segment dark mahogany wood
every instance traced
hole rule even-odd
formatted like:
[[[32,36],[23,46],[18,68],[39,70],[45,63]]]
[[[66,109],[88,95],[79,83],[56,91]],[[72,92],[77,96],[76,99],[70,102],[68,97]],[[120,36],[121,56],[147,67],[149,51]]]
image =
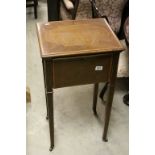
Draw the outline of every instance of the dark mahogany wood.
[[[98,19],[82,20],[74,20],[60,21],[44,23],[38,23],[37,25],[39,40],[39,42],[41,50],[41,57],[46,58],[52,57],[52,58],[56,57],[69,56],[74,55],[91,54],[106,53],[114,51],[117,52],[122,51],[124,48],[110,27],[105,19],[99,18]]]
[[[108,141],[107,136],[108,129],[111,112],[113,99],[114,94],[115,84],[117,73],[118,64],[119,54],[115,54],[114,52],[113,56],[113,60],[112,64],[111,73],[108,85],[109,89],[107,102],[105,108],[105,121],[104,126],[103,139],[104,141]]]
[[[46,62],[43,58],[42,60],[43,71],[44,79],[44,83],[45,91],[46,105],[47,113],[46,118],[48,121],[49,117],[49,113],[48,110],[49,112],[48,103],[48,99],[46,93],[47,84],[46,79]]]
[[[101,91],[99,97],[102,98],[100,99],[104,101],[104,98],[103,98],[107,90],[108,84],[108,82],[106,82],[102,90]]]
[[[50,150],[51,152],[54,147],[54,122],[53,107],[53,80],[51,74],[52,76],[52,61],[48,60],[46,61],[45,62],[45,80],[46,86],[45,91],[46,89],[45,93],[46,91],[47,105],[48,115],[49,123],[50,139],[50,143],[51,143],[49,151]]]
[[[93,109],[94,115],[97,115],[96,107],[97,103],[98,89],[99,84],[97,83],[94,84],[94,89],[93,102]]]
[[[50,138],[51,142],[50,151],[54,148],[54,126],[53,103],[53,89],[63,87],[75,85],[89,84],[91,83],[95,84],[94,87],[93,108],[94,114],[97,114],[96,108],[98,91],[98,82],[109,82],[109,93],[105,111],[105,121],[103,139],[106,140],[109,123],[112,104],[113,97],[114,93],[114,87],[116,78],[118,59],[120,53],[124,48],[118,39],[109,26],[105,19],[92,19],[90,20],[64,21],[43,23],[37,24],[37,31],[40,48],[40,51],[43,63],[43,69],[45,84],[45,90],[47,106],[47,113],[49,120],[50,134]]]
[[[85,84],[89,84],[94,83],[103,82],[108,80],[110,74],[110,70],[112,62],[112,58],[111,55],[107,54],[101,54],[97,55],[85,56],[80,56],[63,58],[59,58],[53,59],[53,86],[54,88],[58,88],[68,86],[78,85]],[[102,66],[104,68],[101,70],[96,70],[97,65],[98,67]]]

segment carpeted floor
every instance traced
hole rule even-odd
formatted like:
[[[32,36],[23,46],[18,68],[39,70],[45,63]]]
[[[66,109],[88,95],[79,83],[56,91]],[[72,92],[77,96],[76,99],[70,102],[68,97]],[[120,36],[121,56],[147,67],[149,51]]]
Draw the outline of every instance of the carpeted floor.
[[[109,135],[108,133],[109,140],[107,143],[103,142],[101,136],[102,138],[104,115],[104,107],[101,103],[100,98],[98,101],[98,108],[99,120],[93,116],[92,107],[92,103],[93,85],[88,85],[72,87],[68,87],[54,90],[54,109],[55,119],[54,117],[55,125],[55,147],[53,152],[49,152],[50,141],[49,140],[49,128],[48,123],[45,118],[46,116],[46,112],[44,88],[42,67],[40,55],[38,42],[36,32],[36,22],[47,21],[47,5],[45,0],[40,0],[38,8],[38,18],[39,19],[35,20],[33,14],[33,9],[28,7],[27,12],[27,30],[26,28],[27,41],[26,45],[27,49],[27,61],[26,70],[27,86],[29,86],[31,93],[31,103],[27,105],[27,155],[95,155],[128,155],[129,147],[128,127],[129,127],[129,107],[123,104],[122,98],[127,91],[127,81],[123,79],[118,79],[117,81],[115,94],[113,103],[111,119],[109,129]],[[100,89],[102,88],[103,84],[101,84]]]

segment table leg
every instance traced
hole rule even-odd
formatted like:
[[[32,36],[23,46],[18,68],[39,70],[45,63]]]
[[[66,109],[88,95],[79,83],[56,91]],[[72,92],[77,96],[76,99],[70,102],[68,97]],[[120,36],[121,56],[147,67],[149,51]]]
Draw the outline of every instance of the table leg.
[[[94,85],[94,89],[93,102],[93,109],[94,115],[97,115],[96,106],[97,106],[97,102],[98,90],[98,85],[100,84],[96,83]]]
[[[104,128],[103,139],[104,141],[108,141],[107,136],[108,129],[110,117],[111,113],[112,103],[114,92],[114,86],[111,86],[109,83],[109,87],[108,102],[106,103],[105,110],[105,121]]]
[[[49,124],[50,136],[50,140],[51,142],[50,149],[48,150],[52,151],[54,147],[54,122],[53,107],[53,91],[51,92],[47,92],[48,103],[49,109]]]
[[[48,111],[48,104],[46,90],[46,82],[45,69],[45,64],[43,59],[42,62],[43,69],[44,81],[44,87],[45,91],[46,105],[47,113],[46,118],[48,121],[49,116]]]
[[[53,106],[53,81],[52,76],[53,78],[52,74],[53,76],[52,71],[52,62],[50,61],[45,61],[44,65],[45,64],[44,68],[45,66],[45,73],[46,89],[47,105],[48,109],[49,123],[50,139],[50,143],[51,141],[50,149],[49,149],[51,152],[54,147],[54,121]]]
[[[99,98],[100,96],[101,100],[105,101],[104,100],[104,96],[108,86],[108,82],[106,82],[105,85],[100,93]]]
[[[116,78],[117,74],[118,62],[119,54],[114,54],[113,56],[113,60],[111,69],[111,73],[109,82],[109,86],[107,87],[109,87],[108,96],[108,100],[105,107],[105,119],[104,126],[103,139],[104,141],[108,141],[107,136],[108,129],[109,123],[111,112],[112,105],[114,93],[115,85]]]

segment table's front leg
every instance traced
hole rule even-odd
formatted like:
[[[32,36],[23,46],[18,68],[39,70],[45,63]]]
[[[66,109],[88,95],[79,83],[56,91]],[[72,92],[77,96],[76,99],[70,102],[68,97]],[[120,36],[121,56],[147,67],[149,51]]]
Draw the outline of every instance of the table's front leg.
[[[108,96],[105,108],[105,119],[104,126],[103,139],[104,141],[108,141],[107,136],[108,129],[109,123],[111,112],[112,105],[114,93],[115,85],[116,78],[117,76],[117,72],[118,64],[119,52],[118,54],[114,54],[113,56],[113,60],[111,69],[111,73],[108,86]]]
[[[46,75],[45,62],[46,61],[42,60],[43,71],[44,79],[44,88],[45,92],[46,104],[46,109],[47,111],[46,118],[48,121],[49,116],[48,111],[48,104],[46,90],[47,85],[46,82]]]
[[[54,146],[54,121],[53,106],[53,78],[52,65],[52,61],[45,61],[45,74],[46,90],[46,94],[48,111],[49,122],[50,138],[51,145],[50,146],[50,150],[51,152]]]

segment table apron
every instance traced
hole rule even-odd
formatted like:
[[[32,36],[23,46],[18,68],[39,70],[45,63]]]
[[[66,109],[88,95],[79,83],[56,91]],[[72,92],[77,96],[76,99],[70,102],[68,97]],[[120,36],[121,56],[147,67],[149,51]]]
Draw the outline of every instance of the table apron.
[[[53,88],[58,88],[68,86],[78,85],[95,83],[104,82],[108,80],[110,76],[110,73],[112,61],[112,55],[110,54],[102,54],[104,55],[85,56],[72,57],[62,58],[57,58],[53,59],[53,83]]]

